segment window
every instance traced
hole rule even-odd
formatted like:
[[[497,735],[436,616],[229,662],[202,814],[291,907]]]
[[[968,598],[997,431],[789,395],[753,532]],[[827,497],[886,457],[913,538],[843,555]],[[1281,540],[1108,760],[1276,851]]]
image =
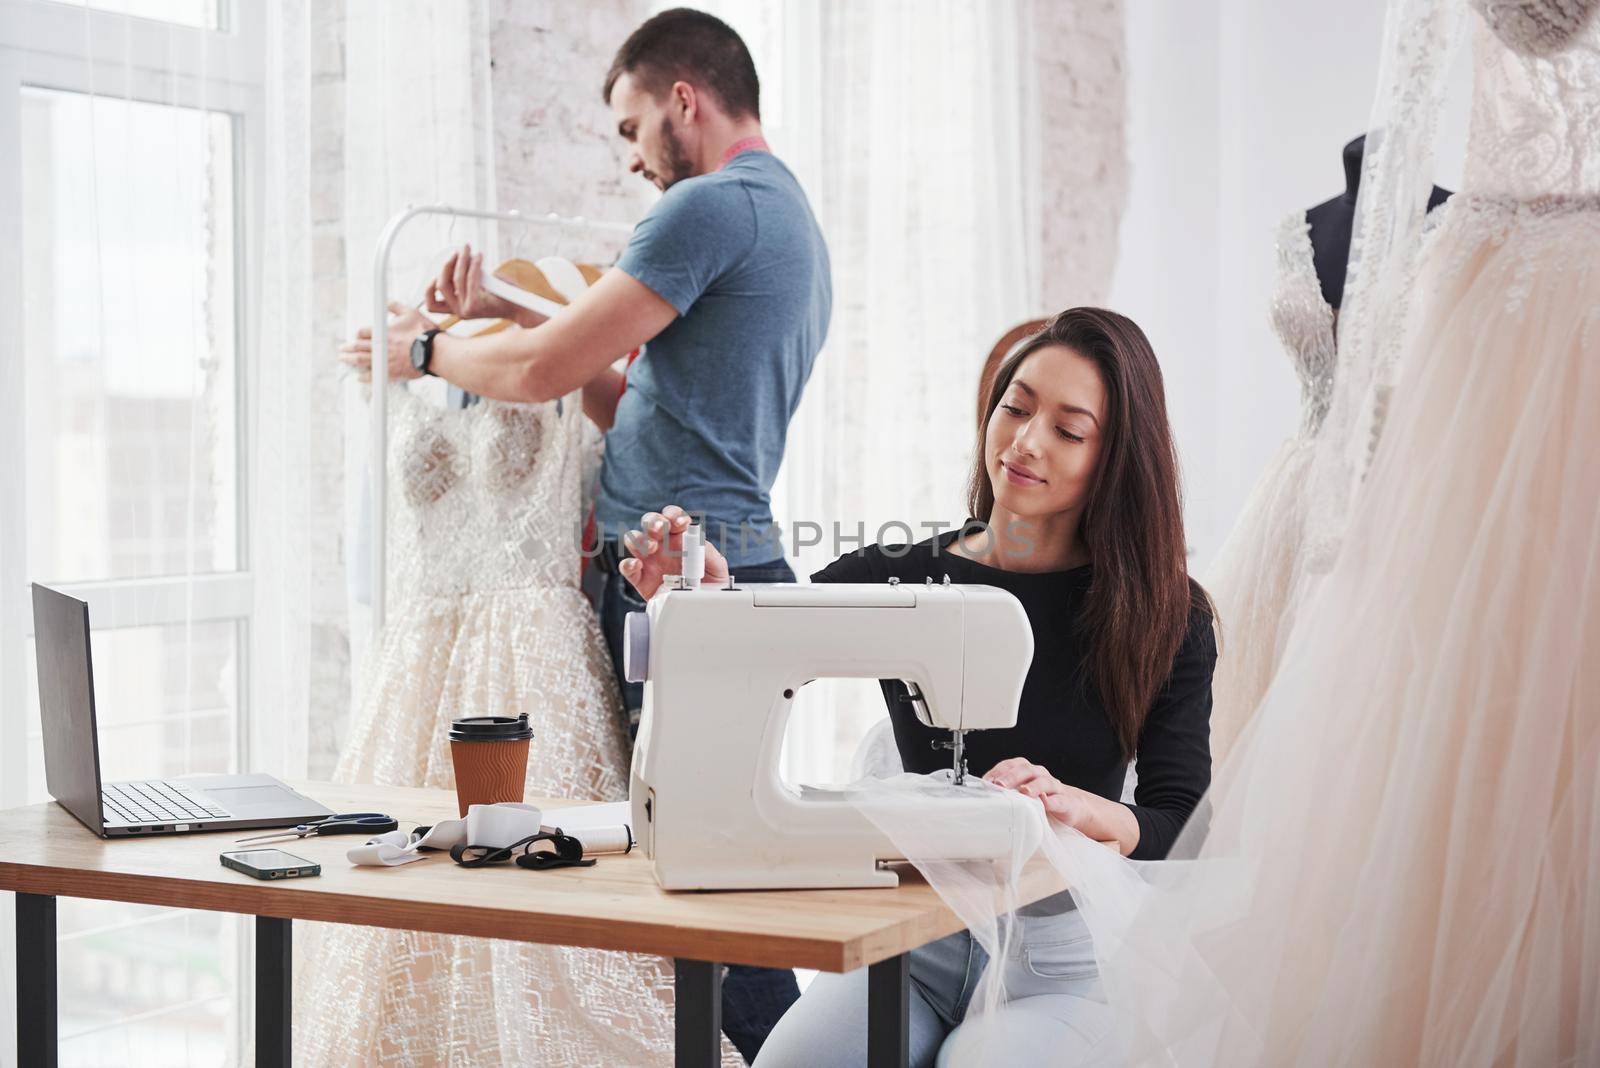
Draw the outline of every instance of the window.
[[[260,7],[210,0],[6,0],[0,35],[0,196],[0,284],[23,295],[20,319],[0,342],[0,373],[12,387],[0,392],[0,623],[0,805],[45,800],[28,581],[48,582],[90,602],[102,770],[107,779],[234,771],[249,763],[249,679],[252,602],[245,466],[248,287],[261,162],[254,152],[263,101]],[[62,1064],[221,1063],[240,1060],[250,941],[238,917],[63,898],[59,906]],[[13,937],[7,916],[0,939]]]
[[[222,12],[219,0],[65,0],[65,2],[102,11],[113,12],[132,17],[213,30],[223,28],[221,21]]]
[[[239,497],[234,168],[235,116],[221,112],[23,86],[21,93],[25,377],[27,560],[30,576],[42,580],[89,581],[237,571],[239,562]]]

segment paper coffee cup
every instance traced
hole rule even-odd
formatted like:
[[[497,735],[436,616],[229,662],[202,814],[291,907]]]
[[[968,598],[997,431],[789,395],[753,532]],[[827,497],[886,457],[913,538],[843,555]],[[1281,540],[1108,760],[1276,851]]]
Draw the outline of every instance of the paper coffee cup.
[[[465,818],[471,805],[523,801],[531,731],[525,712],[518,717],[498,716],[468,717],[454,720],[449,733],[460,815]]]

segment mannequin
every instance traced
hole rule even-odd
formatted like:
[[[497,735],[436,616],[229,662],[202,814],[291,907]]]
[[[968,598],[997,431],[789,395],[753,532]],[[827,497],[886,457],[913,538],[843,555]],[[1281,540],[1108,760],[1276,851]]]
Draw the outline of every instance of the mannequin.
[[[1343,193],[1307,210],[1306,217],[1309,227],[1315,268],[1324,300],[1337,312],[1341,306],[1366,139],[1365,133],[1348,143],[1343,150],[1343,163],[1347,186]],[[1451,195],[1449,191],[1435,185],[1429,197],[1428,212],[1445,202]]]

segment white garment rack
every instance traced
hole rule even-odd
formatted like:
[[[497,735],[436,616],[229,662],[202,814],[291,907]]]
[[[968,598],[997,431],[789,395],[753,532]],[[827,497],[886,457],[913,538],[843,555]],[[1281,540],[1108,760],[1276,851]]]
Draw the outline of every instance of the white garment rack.
[[[379,238],[374,261],[371,432],[372,571],[371,575],[372,619],[373,633],[378,635],[385,623],[386,605],[387,496],[386,466],[387,458],[387,402],[388,364],[387,357],[388,271],[391,251],[398,234],[411,219],[424,215],[440,215],[526,225],[546,225],[631,234],[632,225],[551,214],[525,215],[517,211],[497,212],[443,205],[407,206],[388,221]]]

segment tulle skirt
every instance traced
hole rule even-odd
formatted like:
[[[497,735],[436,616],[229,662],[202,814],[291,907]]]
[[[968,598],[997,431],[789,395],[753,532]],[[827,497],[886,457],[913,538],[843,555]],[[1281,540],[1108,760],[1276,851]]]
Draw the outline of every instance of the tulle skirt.
[[[1292,622],[1301,572],[1307,472],[1314,450],[1309,435],[1287,440],[1263,471],[1237,522],[1205,578],[1204,585],[1216,606],[1219,623],[1219,655],[1212,680],[1211,749],[1214,761],[1222,761],[1258,705],[1274,675]]]
[[[529,750],[528,793],[598,800],[620,800],[627,796],[628,748],[613,674],[592,608],[576,587],[553,587],[414,598],[390,621],[366,669],[366,684],[335,775],[342,781],[454,789],[454,780],[448,736],[451,720],[463,716],[528,714],[534,738]]]
[[[1193,820],[1178,851],[1195,859],[1145,867],[1140,888],[1077,841],[1086,908],[1132,1060],[1203,1064],[1600,1065],[1600,255],[1600,211],[1592,204],[1530,205],[1462,197],[1434,240],[1385,428],[1336,564],[1305,603],[1261,707],[1216,775],[1208,820]]]
[[[308,945],[297,980],[297,1060],[310,1065],[386,1064],[391,1065],[656,1065],[671,1061],[674,987],[670,961],[643,955],[342,925],[306,924]],[[611,801],[626,798],[628,758],[619,698],[592,609],[575,588],[552,588],[413,599],[392,618],[368,664],[363,694],[337,771],[340,781],[454,789],[448,727],[457,716],[528,713],[533,732],[526,783],[528,794]]]

